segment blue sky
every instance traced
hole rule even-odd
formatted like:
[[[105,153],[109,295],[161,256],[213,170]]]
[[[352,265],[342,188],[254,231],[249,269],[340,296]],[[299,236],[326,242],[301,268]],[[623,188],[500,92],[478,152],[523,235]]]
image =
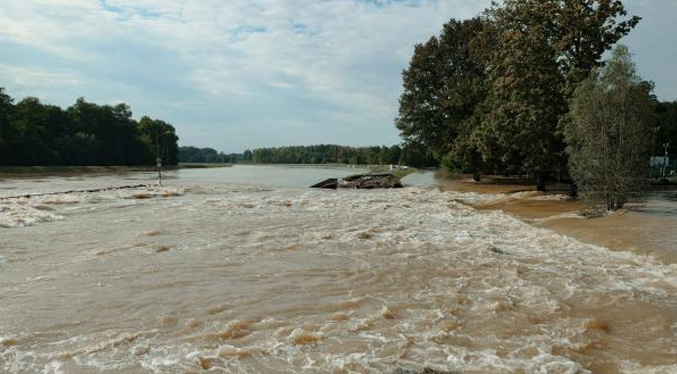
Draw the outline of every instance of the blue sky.
[[[401,87],[401,71],[406,68],[414,45],[438,33],[442,24],[450,18],[469,18],[489,5],[490,0],[266,0],[227,0],[176,1],[158,0],[3,0],[0,8],[0,83],[14,99],[35,95],[47,103],[69,106],[80,96],[101,104],[129,103],[136,118],[146,115],[171,122],[177,128],[181,145],[209,146],[229,153],[255,147],[328,143],[360,146],[397,144],[400,140],[394,124]],[[656,93],[661,100],[677,100],[677,77],[673,67],[677,57],[677,25],[677,0],[625,0],[628,10],[645,18],[634,32],[622,41],[630,47],[643,77],[656,82]]]

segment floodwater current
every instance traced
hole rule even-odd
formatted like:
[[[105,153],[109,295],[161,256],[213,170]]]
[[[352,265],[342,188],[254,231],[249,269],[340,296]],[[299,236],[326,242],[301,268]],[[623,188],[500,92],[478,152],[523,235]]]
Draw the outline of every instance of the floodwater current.
[[[584,243],[548,229],[536,227],[502,211],[475,209],[466,202],[492,196],[436,189],[431,174],[415,174],[404,180],[410,187],[393,190],[310,190],[307,186],[324,178],[355,173],[355,169],[337,168],[238,166],[232,168],[180,170],[168,173],[163,186],[89,192],[47,193],[154,182],[154,174],[30,178],[3,180],[0,185],[0,198],[0,373],[391,373],[399,368],[416,371],[424,368],[468,374],[481,373],[677,373],[677,267],[654,255],[619,251]],[[550,197],[525,194],[524,199],[546,199]]]

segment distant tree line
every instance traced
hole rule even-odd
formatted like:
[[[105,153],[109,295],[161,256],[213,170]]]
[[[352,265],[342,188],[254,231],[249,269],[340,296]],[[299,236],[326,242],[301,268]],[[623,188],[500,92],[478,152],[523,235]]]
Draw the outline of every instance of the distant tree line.
[[[405,165],[417,167],[435,167],[439,165],[431,152],[420,146],[409,144],[402,147],[397,145],[390,147],[383,146],[363,147],[352,147],[336,145],[319,145],[260,148],[239,153],[224,154],[212,148],[200,148],[189,146],[179,147],[179,162],[184,163],[242,163],[265,164],[343,164],[366,165]]]
[[[621,0],[503,0],[494,2],[481,16],[466,20],[452,19],[443,25],[441,33],[416,46],[408,68],[403,73],[403,89],[396,125],[406,144],[419,144],[432,150],[433,156],[452,171],[471,173],[478,179],[481,174],[527,174],[533,178],[539,190],[544,190],[547,179],[573,178],[575,182],[586,180],[588,194],[593,195],[619,183],[634,191],[648,169],[652,141],[659,145],[669,142],[671,152],[677,151],[677,102],[659,103],[652,92],[653,85],[637,76],[627,48],[618,47],[609,63],[600,59],[639,23],[640,17],[629,16]],[[593,164],[605,169],[602,179],[584,173]],[[624,173],[632,168],[632,173],[623,175],[624,183],[607,179],[611,174]],[[607,202],[610,209],[617,209],[626,200],[623,196],[618,202]]]
[[[255,164],[343,164],[366,165],[377,165],[400,164],[418,167],[437,166],[437,162],[425,148],[409,145],[402,147],[397,145],[389,147],[385,146],[361,147],[352,147],[336,145],[312,145],[308,146],[294,146],[262,148],[247,151],[235,158],[236,162],[247,162]],[[215,153],[208,151],[211,155],[210,159],[219,158]]]
[[[0,166],[67,166],[154,165],[157,157],[161,157],[164,165],[176,165],[178,161],[178,138],[174,127],[166,122],[144,116],[138,121],[134,120],[129,106],[123,103],[112,106],[95,104],[80,98],[72,105],[64,110],[58,106],[41,103],[38,98],[28,97],[16,103],[0,86]]]
[[[244,153],[235,153],[225,154],[212,148],[199,148],[192,146],[182,146],[178,148],[179,156],[179,162],[182,163],[247,163],[251,161],[251,151],[247,151]]]

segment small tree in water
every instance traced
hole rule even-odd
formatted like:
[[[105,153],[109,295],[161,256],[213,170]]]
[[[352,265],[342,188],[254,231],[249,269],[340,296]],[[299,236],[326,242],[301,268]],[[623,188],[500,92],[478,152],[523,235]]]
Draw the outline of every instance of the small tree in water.
[[[579,194],[584,204],[584,212],[588,215],[601,215],[605,210],[614,211],[620,209],[631,199],[641,196],[642,186],[647,172],[654,99],[652,95],[653,83],[640,80],[628,49],[624,46],[618,46],[614,51],[613,56],[600,71],[593,72],[589,78],[580,84],[572,100],[571,118],[566,122],[565,133],[570,171],[579,188]]]

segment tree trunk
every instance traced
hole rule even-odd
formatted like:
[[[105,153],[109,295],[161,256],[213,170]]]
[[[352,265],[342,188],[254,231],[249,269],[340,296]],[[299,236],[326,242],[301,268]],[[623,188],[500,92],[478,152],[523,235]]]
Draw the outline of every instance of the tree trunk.
[[[543,172],[539,171],[537,172],[536,173],[536,183],[537,191],[543,192],[546,191],[545,178]]]
[[[579,187],[577,182],[573,181],[571,182],[570,191],[570,197],[573,199],[578,199],[578,193]]]

